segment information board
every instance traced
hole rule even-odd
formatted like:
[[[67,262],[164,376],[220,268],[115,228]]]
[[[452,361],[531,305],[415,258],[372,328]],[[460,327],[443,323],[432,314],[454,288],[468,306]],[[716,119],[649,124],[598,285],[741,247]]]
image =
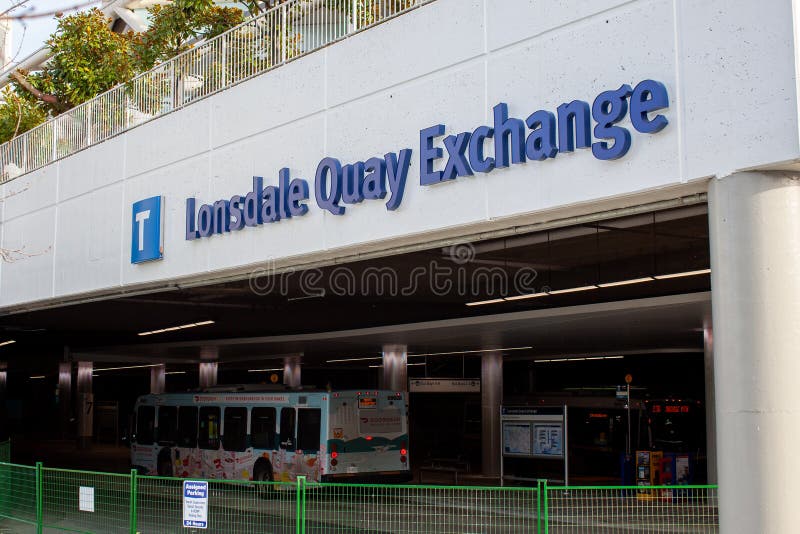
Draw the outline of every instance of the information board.
[[[565,412],[564,407],[502,407],[503,451],[504,456],[552,458],[564,458],[564,432]]]
[[[204,529],[208,528],[208,491],[209,487],[207,481],[196,481],[186,480],[183,484],[183,526],[186,528],[195,528]]]
[[[564,478],[560,482],[567,486],[569,478],[567,422],[567,406],[501,406],[501,441],[500,476],[502,485],[505,479],[519,481],[536,481],[539,470],[536,460],[550,459],[563,462]],[[505,461],[508,457],[514,473],[507,475],[505,471]]]

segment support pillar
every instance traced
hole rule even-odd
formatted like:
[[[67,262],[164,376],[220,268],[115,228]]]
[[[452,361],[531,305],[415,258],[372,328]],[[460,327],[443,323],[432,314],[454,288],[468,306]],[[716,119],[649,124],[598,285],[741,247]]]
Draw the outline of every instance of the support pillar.
[[[708,193],[712,280],[714,376],[716,409],[717,459],[719,487],[720,532],[758,532],[764,534],[782,534],[795,531],[800,523],[800,456],[796,453],[800,438],[800,396],[798,392],[800,329],[797,314],[800,292],[800,178],[786,173],[744,172],[711,181]]]
[[[78,420],[78,449],[90,448],[93,432],[93,427],[94,407],[92,386],[93,362],[78,362],[77,382]]]
[[[8,419],[6,403],[7,381],[7,362],[0,362],[0,441],[3,441],[9,438],[8,431]]]
[[[713,330],[710,318],[705,320],[703,329],[704,341],[705,383],[706,440],[707,474],[707,480],[708,484],[717,484],[717,463],[716,418],[715,414],[716,404],[715,400],[714,369],[713,340]]]
[[[61,362],[58,368],[58,394],[60,430],[63,440],[70,432],[70,421],[72,417],[72,363],[68,362]]]
[[[151,367],[150,382],[150,394],[159,394],[164,393],[165,389],[165,365],[163,364]]]
[[[218,366],[217,362],[201,362],[199,365],[199,387],[203,388],[215,386],[217,385]]]
[[[285,357],[284,360],[283,383],[287,386],[293,388],[299,388],[301,385],[301,366],[302,354],[298,354]]]
[[[385,345],[383,348],[382,388],[384,389],[403,392],[408,390],[407,365],[407,345]]]
[[[500,412],[503,396],[503,365],[502,352],[488,352],[482,354],[481,371],[481,402],[482,468],[483,474],[488,476],[499,477],[500,473],[500,454],[501,450],[500,429]]]

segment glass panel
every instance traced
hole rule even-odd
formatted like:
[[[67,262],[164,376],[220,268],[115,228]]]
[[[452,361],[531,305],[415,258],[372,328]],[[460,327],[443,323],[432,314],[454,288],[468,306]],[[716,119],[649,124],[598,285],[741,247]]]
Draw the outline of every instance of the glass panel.
[[[282,449],[289,450],[295,450],[295,412],[294,408],[282,408],[281,412],[280,429],[280,445]]]
[[[155,407],[149,406],[139,406],[137,414],[137,420],[136,443],[144,445],[150,445],[154,443],[155,431]]]
[[[243,407],[233,407],[231,408],[225,408],[224,415],[224,432],[222,440],[223,444],[223,448],[227,451],[234,451],[243,452],[247,447],[246,441],[247,433],[247,408]]]
[[[158,410],[158,440],[160,444],[177,443],[178,431],[177,424],[178,414],[177,407],[173,406],[160,406]]]
[[[178,446],[186,448],[195,448],[197,445],[197,429],[198,407],[188,407],[184,406],[179,408],[179,427]]]
[[[320,447],[321,410],[317,409],[301,409],[298,413],[298,449],[307,452],[318,452]]]
[[[275,449],[276,423],[276,412],[275,408],[262,408],[253,408],[251,412],[251,438],[253,447],[260,449]]]
[[[199,448],[209,450],[215,450],[219,449],[220,443],[220,407],[202,407],[199,412],[199,431],[198,442]]]

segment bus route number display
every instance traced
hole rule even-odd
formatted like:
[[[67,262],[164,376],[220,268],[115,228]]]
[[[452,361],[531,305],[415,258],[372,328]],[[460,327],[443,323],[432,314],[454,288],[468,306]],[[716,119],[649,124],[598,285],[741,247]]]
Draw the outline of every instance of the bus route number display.
[[[188,528],[193,528],[204,529],[208,528],[208,481],[196,481],[186,480],[183,484],[183,527]]]

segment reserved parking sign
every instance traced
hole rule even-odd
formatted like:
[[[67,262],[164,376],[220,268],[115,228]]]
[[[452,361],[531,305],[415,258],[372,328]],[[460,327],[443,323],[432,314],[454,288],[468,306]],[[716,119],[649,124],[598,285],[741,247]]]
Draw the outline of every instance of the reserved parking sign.
[[[208,481],[194,481],[186,480],[183,484],[183,527],[206,529],[208,525]]]

